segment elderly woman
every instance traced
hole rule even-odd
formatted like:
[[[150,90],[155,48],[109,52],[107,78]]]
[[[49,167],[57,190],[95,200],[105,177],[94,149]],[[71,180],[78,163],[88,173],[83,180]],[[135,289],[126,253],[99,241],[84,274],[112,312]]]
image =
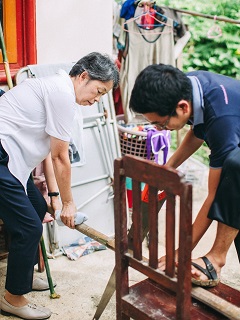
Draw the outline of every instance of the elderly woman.
[[[77,105],[90,106],[96,102],[111,89],[117,87],[119,80],[119,75],[114,63],[108,56],[93,52],[80,59],[72,68],[69,74],[62,70],[53,76],[35,79],[29,79],[5,93],[0,99],[0,217],[4,222],[11,237],[11,242],[9,250],[5,295],[2,299],[0,307],[3,315],[14,315],[24,319],[46,319],[51,316],[51,312],[48,308],[39,307],[28,302],[24,295],[32,290],[33,273],[39,241],[42,234],[42,221],[47,210],[46,202],[29,177],[33,169],[45,159],[51,155],[54,176],[51,171],[51,165],[46,167],[45,173],[52,209],[56,210],[59,206],[58,197],[59,192],[62,204],[61,219],[67,227],[74,228],[74,216],[76,209],[71,190],[71,168],[68,150],[71,134],[72,125]]]

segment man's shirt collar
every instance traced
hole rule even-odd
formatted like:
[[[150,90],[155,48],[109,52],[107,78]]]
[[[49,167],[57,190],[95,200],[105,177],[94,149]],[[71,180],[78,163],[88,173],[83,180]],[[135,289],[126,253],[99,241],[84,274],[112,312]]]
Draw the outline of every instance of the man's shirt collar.
[[[203,93],[201,85],[197,77],[195,76],[188,76],[189,80],[190,79],[192,86],[192,90],[193,102],[192,100],[193,106],[193,127],[199,124],[204,123],[203,113],[204,109]]]

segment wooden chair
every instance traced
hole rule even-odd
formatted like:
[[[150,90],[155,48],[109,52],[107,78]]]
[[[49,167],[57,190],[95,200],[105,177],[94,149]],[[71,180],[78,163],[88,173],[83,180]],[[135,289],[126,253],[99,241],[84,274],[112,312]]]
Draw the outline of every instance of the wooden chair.
[[[8,233],[6,229],[2,220],[0,218],[0,260],[5,259],[8,257],[8,251],[10,240],[9,234]],[[41,243],[39,243],[39,247],[38,248],[39,252],[38,257],[38,272],[44,272],[45,268],[45,265],[42,252]]]
[[[184,181],[183,176],[177,171],[134,156],[127,155],[121,159],[115,160],[114,168],[115,218],[115,244],[116,266],[116,302],[117,320],[129,320],[130,318],[138,320],[179,319],[183,320],[194,319],[228,319],[223,315],[208,305],[192,298],[191,271],[192,216],[192,186]],[[163,227],[159,225],[158,199],[160,190],[166,191],[166,217],[165,221],[166,227],[165,243],[166,251],[166,268],[165,272],[158,270],[158,247],[159,235],[164,233]],[[141,182],[149,185],[148,217],[149,237],[148,260],[143,256],[142,233]],[[126,207],[126,194],[125,181],[126,177],[132,178],[133,192],[133,201],[132,222],[133,238],[130,244],[128,234],[128,221]],[[220,284],[218,289],[209,289],[219,296],[222,288],[222,297],[229,301],[238,300],[238,308],[240,295],[238,291],[231,289],[227,292],[228,286]],[[130,286],[129,281],[129,268],[136,270],[145,276],[144,280]],[[176,274],[174,257],[176,234],[178,234],[179,253],[177,270]],[[215,297],[211,292],[201,288],[195,288],[194,294],[204,296],[208,294]],[[230,317],[230,319],[239,319],[239,309],[231,305],[236,316]],[[179,224],[176,223],[176,216],[179,216]],[[227,305],[229,310],[229,303],[224,300]],[[220,307],[220,303],[214,303]]]
[[[8,254],[9,238],[8,234],[5,228],[3,221],[0,218],[0,260],[7,258]]]

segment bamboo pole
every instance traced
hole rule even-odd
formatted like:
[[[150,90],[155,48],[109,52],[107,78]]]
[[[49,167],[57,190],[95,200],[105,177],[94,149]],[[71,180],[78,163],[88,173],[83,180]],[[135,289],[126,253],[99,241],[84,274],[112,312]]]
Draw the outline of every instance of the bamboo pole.
[[[214,19],[216,20],[225,22],[233,24],[240,24],[240,20],[236,20],[228,18],[215,16],[207,14],[204,14],[192,11],[180,9],[173,8],[169,8],[169,9],[174,10],[178,12],[180,12],[188,15],[197,16],[209,19]],[[160,6],[163,8],[166,6]]]
[[[13,86],[13,84],[8,61],[6,50],[4,38],[2,26],[1,21],[0,23],[0,43],[2,52],[4,67],[6,76],[9,89],[11,89]]]
[[[93,239],[104,245],[108,248],[112,250],[115,250],[115,240],[96,230],[83,223],[75,226],[75,229]]]
[[[232,320],[240,320],[240,308],[225,300],[212,293],[207,290],[200,287],[193,287],[191,293],[192,297],[205,304]]]

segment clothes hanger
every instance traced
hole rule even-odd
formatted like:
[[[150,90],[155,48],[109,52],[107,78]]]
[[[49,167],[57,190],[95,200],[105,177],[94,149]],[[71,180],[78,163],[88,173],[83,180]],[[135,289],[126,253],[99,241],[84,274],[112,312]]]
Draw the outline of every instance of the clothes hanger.
[[[207,37],[210,39],[218,38],[222,36],[222,31],[220,27],[216,24],[216,20],[217,16],[215,14],[214,18],[214,22],[213,26],[209,29],[207,33]]]
[[[164,12],[164,10],[158,6],[156,5],[156,1],[154,0],[136,0],[135,3],[138,7],[144,7],[144,5],[148,5],[149,7],[149,11],[152,7],[155,11],[155,14],[162,18],[160,19],[159,17],[159,20],[167,21],[168,17],[163,14]],[[173,20],[173,27],[176,27],[180,24],[177,21]],[[158,8],[163,12],[160,12],[156,9]],[[157,25],[155,24],[154,26],[156,27]]]
[[[167,17],[161,14],[154,9],[154,12],[150,11],[150,7],[148,4],[144,4],[144,12],[126,21],[125,22],[122,26],[123,30],[128,32],[135,33],[139,34],[137,33],[145,34],[140,29],[145,30],[147,31],[145,33],[146,35],[151,28],[151,34],[156,34],[169,33],[173,32],[173,26],[167,23]],[[136,23],[137,27],[138,25],[139,31],[137,32],[128,30],[127,25],[137,21],[141,21],[141,17],[142,18],[148,16],[150,16],[152,23],[154,19],[154,24],[148,24]],[[160,31],[153,32],[152,29],[157,27],[162,27],[162,30]],[[166,26],[170,27],[170,31],[168,27],[168,31],[164,30],[165,25]],[[155,15],[161,16],[161,20],[157,19]],[[155,22],[156,20],[157,24]]]
[[[140,23],[137,23],[139,28],[145,29],[150,30],[148,29],[153,29],[157,27],[162,27],[167,24],[167,17],[160,13],[155,10],[156,9],[147,4],[146,4],[141,7],[144,7],[144,11],[141,16]]]

